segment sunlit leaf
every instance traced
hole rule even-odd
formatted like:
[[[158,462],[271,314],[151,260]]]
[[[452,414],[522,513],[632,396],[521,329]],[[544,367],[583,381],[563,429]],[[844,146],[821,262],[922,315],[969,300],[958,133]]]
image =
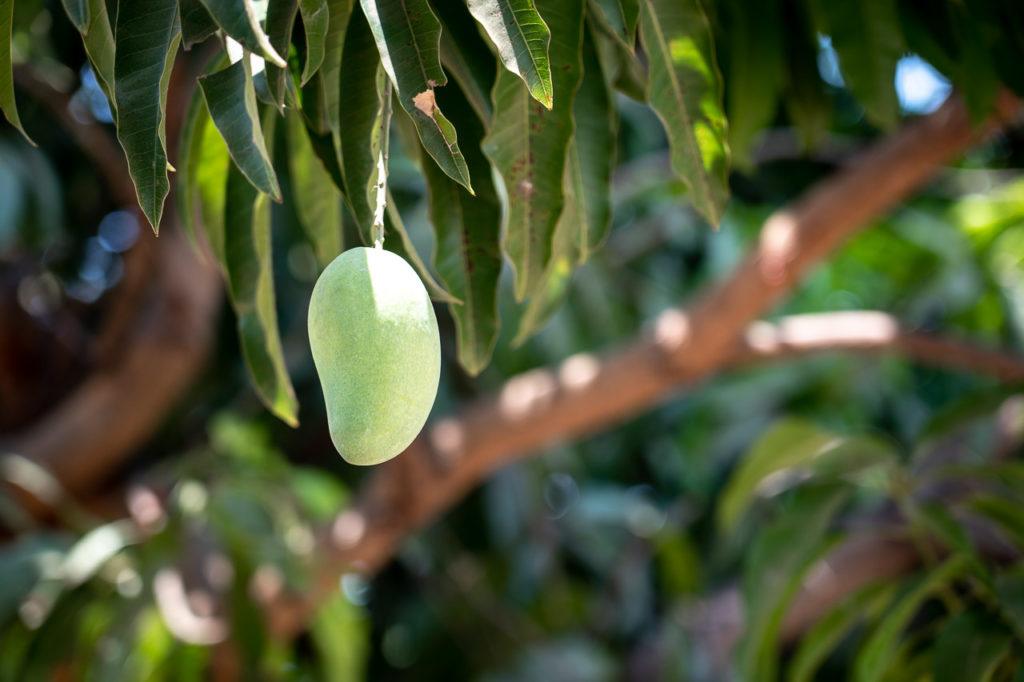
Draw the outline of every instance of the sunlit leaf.
[[[229,170],[232,166],[229,151],[213,122],[208,115],[201,120],[202,125],[197,125],[196,134],[200,139],[195,170],[194,184],[197,189],[202,225],[212,253],[217,263],[226,271],[225,223],[227,182]]]
[[[689,186],[694,207],[716,228],[728,200],[728,153],[725,116],[722,110],[721,78],[716,65],[710,25],[697,0],[649,0],[641,6],[641,34],[650,64],[650,103],[661,119],[668,133],[673,171]]]
[[[941,631],[932,648],[932,682],[988,682],[1003,659],[1009,653],[1013,638],[1011,634],[989,615],[977,609],[971,609],[953,617]]]
[[[327,0],[299,0],[299,9],[306,38],[306,56],[301,77],[301,83],[305,84],[321,66],[324,59],[326,42],[329,24],[329,10]]]
[[[312,149],[304,123],[297,112],[291,111],[286,115],[289,150],[288,156],[291,184],[296,212],[321,266],[325,267],[342,251],[342,197],[324,166]]]
[[[387,203],[384,219],[385,233],[388,237],[383,244],[385,248],[394,252],[410,263],[420,277],[430,296],[434,300],[447,303],[457,303],[461,302],[435,280],[433,275],[417,252],[398,211],[394,201],[389,192],[387,196]]]
[[[921,578],[913,589],[897,600],[884,617],[873,630],[856,657],[853,670],[853,679],[857,682],[875,682],[883,679],[891,663],[895,660],[902,634],[921,605],[938,591],[959,578],[967,571],[970,563],[969,558],[959,554],[955,554]]]
[[[267,151],[260,125],[255,92],[249,69],[249,57],[246,53],[241,60],[219,71],[199,78],[199,82],[213,121],[225,140],[232,158],[237,166],[255,188],[279,201],[281,197],[279,185]]]
[[[177,196],[179,217],[186,236],[193,248],[197,247],[196,216],[195,199],[198,191],[197,182],[197,173],[203,139],[202,132],[209,121],[209,115],[202,93],[197,89],[191,97],[182,127],[177,165],[178,175],[178,187]]]
[[[810,486],[797,490],[779,517],[759,533],[749,552],[744,569],[743,590],[746,614],[746,631],[741,645],[739,663],[742,678],[750,682],[772,682],[776,677],[779,634],[787,608],[801,586],[804,574],[832,547],[826,536],[833,518],[851,494],[849,486],[834,485]]]
[[[228,174],[225,202],[225,253],[226,271],[231,299],[235,309],[242,350],[258,394],[270,411],[290,425],[296,426],[298,404],[286,368],[277,324],[270,231],[270,209],[267,196],[256,189],[233,163]],[[270,142],[276,114],[271,108],[262,118],[263,131]]]
[[[327,682],[348,682],[365,678],[365,670],[370,650],[370,626],[361,608],[351,603],[340,590],[334,590],[331,596],[319,606],[311,622],[310,634],[323,663],[323,679]]]
[[[445,85],[447,80],[440,63],[439,53],[440,25],[426,0],[406,0],[401,3],[388,2],[384,0],[361,0],[361,5],[372,32],[385,70],[395,86],[397,97],[402,107],[412,118],[424,147],[445,173],[472,191],[468,168],[458,144],[455,129],[437,106],[433,88]]]
[[[269,61],[282,68],[287,68],[287,63],[272,45],[261,24],[263,18],[258,14],[255,0],[201,0],[212,18],[225,33],[251,52],[260,53]]]
[[[137,529],[132,521],[123,519],[97,527],[79,538],[64,557],[60,570],[61,577],[71,587],[79,585],[92,577],[106,562],[123,549],[139,540]]]
[[[20,131],[30,143],[34,144],[22,127],[16,104],[13,77],[12,48],[12,27],[14,0],[0,0],[0,109],[4,114],[8,121]]]
[[[553,104],[553,88],[548,56],[548,48],[551,36],[547,26],[537,11],[532,0],[468,0],[468,6],[473,16],[482,26],[498,51],[500,58],[506,69],[522,78],[534,98],[550,110]]]
[[[552,241],[564,201],[563,180],[569,144],[573,134],[573,102],[581,77],[581,57],[583,0],[560,1],[544,0],[537,4],[551,31],[550,59],[555,96],[554,108],[548,110],[533,100],[519,78],[506,71],[499,72],[492,95],[494,118],[483,147],[502,177],[508,199],[507,227],[504,248],[512,263],[515,273],[515,296],[520,301],[542,286],[543,276],[551,256]]]
[[[427,160],[423,163],[428,189],[431,223],[435,230],[436,244],[433,261],[442,284],[462,303],[449,305],[449,310],[455,322],[457,350],[460,365],[471,375],[477,375],[489,362],[498,334],[497,291],[502,262],[500,247],[501,205],[491,178],[490,166],[480,147],[484,134],[483,123],[461,92],[445,90],[438,96],[462,134],[464,154],[471,172],[476,179],[476,196],[471,195]]]
[[[154,231],[158,231],[164,201],[169,190],[165,136],[165,115],[167,91],[171,68],[180,38],[180,31],[176,0],[154,0],[144,3],[132,2],[122,3],[117,14],[116,25],[117,46],[114,65],[114,97],[117,113],[117,135],[126,155],[130,172],[142,210]]]

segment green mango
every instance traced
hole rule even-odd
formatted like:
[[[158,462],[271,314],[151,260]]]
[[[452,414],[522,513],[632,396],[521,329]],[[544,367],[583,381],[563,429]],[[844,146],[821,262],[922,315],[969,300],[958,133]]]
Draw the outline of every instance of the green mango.
[[[440,372],[440,345],[438,328],[431,301],[418,275],[403,258],[384,249],[359,247],[343,252],[322,272],[313,290],[308,317],[310,346],[325,398],[332,442],[345,460],[353,464],[368,465],[384,462],[403,451],[420,432],[430,412],[436,395]]]

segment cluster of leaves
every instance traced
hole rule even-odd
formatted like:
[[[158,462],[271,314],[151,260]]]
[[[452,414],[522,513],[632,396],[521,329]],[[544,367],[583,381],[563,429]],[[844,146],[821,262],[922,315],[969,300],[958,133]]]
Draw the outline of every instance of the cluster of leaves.
[[[358,599],[358,585],[323,602],[311,622],[308,641],[280,641],[263,629],[264,618],[252,596],[255,583],[264,580],[282,581],[290,590],[303,591],[311,579],[314,525],[331,517],[348,496],[338,480],[318,469],[292,466],[269,444],[267,430],[224,413],[211,422],[209,446],[185,454],[154,475],[154,481],[174,481],[164,495],[143,487],[128,496],[132,517],[96,525],[90,515],[67,501],[58,506],[68,530],[27,531],[0,551],[0,565],[5,579],[0,587],[0,640],[4,641],[0,680],[44,679],[54,675],[91,680],[200,680],[211,664],[211,644],[230,632],[243,657],[245,678],[279,677],[289,670],[292,679],[313,675],[332,680],[360,679],[365,664],[368,630]],[[208,619],[211,611],[229,627],[214,631],[183,616],[200,603],[197,612]],[[311,644],[318,654],[312,659],[298,650]],[[5,517],[5,522],[15,526],[21,517]],[[26,477],[47,475],[40,470],[27,472]]]

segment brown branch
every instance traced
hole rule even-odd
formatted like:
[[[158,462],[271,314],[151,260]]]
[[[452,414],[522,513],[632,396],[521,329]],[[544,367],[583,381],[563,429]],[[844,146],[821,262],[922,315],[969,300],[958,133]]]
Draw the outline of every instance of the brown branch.
[[[364,487],[355,505],[338,516],[331,528],[322,531],[317,584],[300,600],[281,593],[271,599],[267,610],[271,627],[282,634],[300,630],[321,593],[334,588],[339,573],[346,570],[374,572],[390,559],[405,536],[431,522],[494,471],[551,444],[609,428],[649,408],[670,393],[698,382],[733,360],[750,360],[765,338],[764,327],[753,327],[745,350],[739,340],[748,324],[794,287],[809,268],[934,176],[941,163],[955,156],[1019,111],[1017,99],[1001,97],[996,115],[980,128],[973,128],[961,99],[954,97],[934,113],[915,122],[861,154],[834,175],[810,190],[802,199],[772,215],[765,224],[759,244],[731,276],[699,297],[689,309],[671,309],[658,317],[650,330],[630,345],[602,357],[580,353],[553,370],[536,370],[510,379],[496,395],[470,407],[459,416],[439,420],[402,455],[380,467]],[[921,335],[892,334],[888,342],[869,326],[861,337],[847,328],[845,344],[867,350],[895,346],[935,362],[949,362],[998,374],[1009,367],[1013,377],[1020,377],[1020,362],[985,351],[972,351],[963,362],[953,342],[923,341]],[[793,326],[777,328],[773,337],[784,340],[769,351],[779,356],[800,351]],[[825,349],[825,342],[807,341],[807,350]]]

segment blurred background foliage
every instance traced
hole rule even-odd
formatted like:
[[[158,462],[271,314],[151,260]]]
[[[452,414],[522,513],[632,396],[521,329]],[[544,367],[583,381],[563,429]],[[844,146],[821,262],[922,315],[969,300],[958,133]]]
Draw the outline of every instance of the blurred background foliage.
[[[264,630],[250,590],[280,580],[300,591],[310,578],[315,524],[334,515],[367,473],[342,464],[330,444],[305,332],[305,310],[318,262],[289,206],[273,206],[278,316],[286,357],[303,410],[301,427],[290,430],[264,410],[247,383],[230,312],[223,313],[208,371],[114,483],[126,487],[130,518],[108,521],[68,501],[56,526],[36,527],[11,498],[0,498],[8,538],[0,550],[0,680],[192,680],[218,671],[218,650],[204,645],[202,623],[181,623],[182,578],[199,556],[208,594],[223,596],[226,606],[192,603],[192,612],[226,618],[245,667],[241,679],[720,680],[691,607],[723,586],[742,584],[748,627],[733,662],[740,680],[1016,680],[1024,652],[1024,471],[1019,462],[1024,409],[1015,393],[992,379],[923,366],[898,356],[826,355],[729,372],[607,433],[555,447],[501,471],[433,526],[407,541],[394,561],[371,580],[349,573],[300,638],[282,642]],[[942,63],[941,51],[903,58],[896,75],[897,110],[868,117],[829,38],[807,31],[783,36],[786,68],[812,75],[774,83],[759,121],[734,123],[739,168],[730,179],[733,197],[719,231],[711,231],[686,203],[684,185],[668,173],[667,142],[652,111],[622,95],[613,229],[605,247],[575,273],[566,304],[534,338],[513,348],[519,308],[505,279],[499,297],[503,327],[491,365],[474,380],[457,367],[452,321],[438,306],[445,358],[436,416],[496,390],[510,375],[630,340],[647,321],[735,268],[768,214],[832,172],[903,118],[932,111],[947,93],[962,63]],[[981,145],[809,276],[777,314],[868,309],[889,311],[911,330],[938,331],[1024,354],[1024,135],[1016,127]],[[75,143],[32,97],[20,97],[21,116],[38,149],[7,126],[0,131],[0,326],[24,325],[25,345],[4,347],[0,429],[13,431],[39,415],[89,368],[89,341],[122,269],[122,254],[150,236],[112,200]],[[920,572],[856,592],[791,647],[777,644],[782,613],[811,563],[855,528],[850,519],[896,514],[907,521],[924,559]],[[110,122],[73,30],[56,2],[18,0],[15,7],[14,59],[34,61],[49,78],[77,89],[71,104]],[[423,178],[396,137],[391,160],[391,189],[420,254],[432,252]],[[740,2],[709,2],[717,22],[727,107],[745,94],[732,84]],[[996,551],[981,551],[964,529],[984,526]],[[46,476],[9,456],[5,476]],[[956,495],[935,496],[953,483]]]

